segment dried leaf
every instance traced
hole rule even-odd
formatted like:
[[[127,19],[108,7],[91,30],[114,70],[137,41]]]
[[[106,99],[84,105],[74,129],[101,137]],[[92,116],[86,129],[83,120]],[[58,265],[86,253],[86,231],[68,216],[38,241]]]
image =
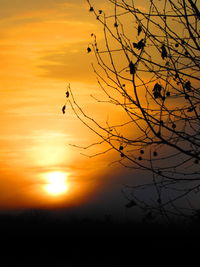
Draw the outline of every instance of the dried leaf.
[[[175,74],[175,79],[179,79],[179,77],[180,77],[178,73]]]
[[[153,90],[153,94],[155,98],[155,99],[160,98],[162,98],[161,92],[162,88],[163,87],[159,84],[157,82],[154,86]]]
[[[154,155],[156,157],[158,154],[155,150],[153,153],[153,157]]]
[[[142,31],[142,26],[140,25],[139,24],[137,29],[138,37]]]
[[[161,51],[162,49],[161,55],[162,59],[164,59],[168,57],[168,55],[167,51],[164,44],[163,46],[162,44]]]
[[[135,64],[133,64],[132,60],[129,65],[130,70],[130,74],[134,74],[135,72]]]
[[[189,91],[191,91],[191,83],[192,82],[188,81],[184,84],[185,89]]]
[[[66,96],[68,99],[69,95],[69,91],[66,92]]]
[[[65,104],[62,108],[63,115],[64,113],[65,115],[66,106]]]
[[[92,51],[90,47],[88,47],[87,50],[88,54],[89,53]]]
[[[143,49],[145,46],[145,44],[144,39],[142,39],[137,43],[133,43],[133,47],[139,50]]]

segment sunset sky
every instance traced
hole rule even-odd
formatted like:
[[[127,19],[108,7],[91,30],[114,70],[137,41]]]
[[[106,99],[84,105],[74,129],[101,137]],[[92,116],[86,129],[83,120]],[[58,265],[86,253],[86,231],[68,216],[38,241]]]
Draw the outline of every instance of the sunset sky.
[[[126,266],[130,263],[152,258],[155,264],[155,255],[163,255],[164,259],[182,255],[184,250],[188,253],[188,241],[192,252],[190,260],[194,258],[194,252],[198,245],[194,241],[199,239],[200,205],[199,195],[200,191],[199,177],[200,151],[199,145],[200,133],[199,115],[200,111],[199,76],[199,32],[196,27],[200,23],[198,10],[190,5],[199,1],[123,0],[89,0],[94,8],[90,8],[87,0],[0,0],[0,105],[1,109],[0,140],[0,231],[1,245],[0,266],[7,266],[13,260],[12,266],[105,266]],[[122,8],[114,3],[131,4]],[[187,7],[180,11],[185,3]]]
[[[49,207],[80,207],[84,205],[92,206],[96,203],[106,203],[106,197],[111,200],[105,205],[112,207],[112,201],[120,202],[123,207],[123,198],[120,192],[121,181],[116,177],[120,176],[115,167],[108,167],[112,155],[89,159],[81,155],[80,150],[73,147],[68,144],[87,145],[96,140],[94,135],[89,132],[75,117],[72,111],[67,109],[64,116],[61,110],[65,100],[65,92],[69,82],[72,89],[80,104],[90,112],[94,113],[94,105],[89,96],[97,89],[96,79],[91,66],[94,59],[92,55],[87,53],[87,47],[91,39],[91,33],[97,33],[100,41],[102,35],[98,24],[94,18],[88,11],[88,6],[85,0],[0,0],[0,36],[0,46],[1,68],[0,72],[1,88],[1,117],[0,140],[0,209],[5,209]],[[63,184],[65,184],[60,193],[52,191],[52,187],[57,188]],[[103,0],[95,2],[105,9],[105,4]],[[62,180],[57,186],[55,179]]]

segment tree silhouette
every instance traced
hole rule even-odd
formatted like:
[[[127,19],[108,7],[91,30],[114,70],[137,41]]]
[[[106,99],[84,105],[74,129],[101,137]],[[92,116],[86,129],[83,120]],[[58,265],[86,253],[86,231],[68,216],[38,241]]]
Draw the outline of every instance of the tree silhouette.
[[[94,53],[97,62],[94,71],[97,77],[99,85],[105,95],[105,100],[95,99],[99,102],[105,102],[119,108],[124,121],[118,126],[107,121],[103,126],[95,119],[86,114],[74,97],[70,89],[70,104],[77,117],[100,138],[99,144],[107,143],[110,147],[101,153],[112,150],[118,151],[120,157],[117,161],[126,168],[148,171],[150,175],[146,184],[142,183],[132,186],[125,186],[129,201],[126,208],[138,205],[149,214],[156,213],[168,216],[172,214],[186,217],[196,215],[198,207],[195,201],[198,196],[200,185],[200,170],[199,166],[200,156],[200,90],[199,86],[200,80],[200,31],[199,27],[200,19],[200,13],[197,0],[165,0],[159,1],[155,0],[143,1],[141,8],[134,0],[106,0],[112,8],[112,13],[96,9],[92,2],[87,0],[90,11],[101,25],[104,36],[104,44],[97,40],[97,35],[91,33],[92,43],[86,48],[88,53]],[[152,189],[151,201],[146,200],[141,197]],[[88,149],[92,146],[98,143],[89,145]]]

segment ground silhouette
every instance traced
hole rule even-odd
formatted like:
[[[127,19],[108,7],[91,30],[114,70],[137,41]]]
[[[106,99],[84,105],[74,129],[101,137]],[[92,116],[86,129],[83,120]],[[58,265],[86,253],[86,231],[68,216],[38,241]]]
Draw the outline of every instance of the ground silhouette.
[[[173,256],[181,256],[185,249],[189,254],[189,249],[197,250],[200,237],[199,226],[199,219],[188,224],[182,222],[168,223],[163,224],[149,221],[140,222],[128,221],[120,223],[102,218],[102,220],[98,220],[86,217],[73,219],[65,215],[64,217],[49,216],[45,213],[28,211],[19,215],[9,215],[1,214],[0,219],[1,253],[2,252],[0,263],[9,264],[13,263],[24,264],[38,264],[37,266],[48,264],[48,266],[59,266],[59,264],[74,264],[68,266],[117,266],[120,262],[126,266],[130,260],[143,262],[154,258],[155,253],[161,255],[170,252],[169,257]]]

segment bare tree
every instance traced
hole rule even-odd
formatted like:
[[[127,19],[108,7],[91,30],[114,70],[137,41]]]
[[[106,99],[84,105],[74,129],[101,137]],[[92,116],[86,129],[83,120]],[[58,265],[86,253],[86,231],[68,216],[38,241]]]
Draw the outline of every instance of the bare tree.
[[[183,216],[197,215],[198,206],[194,204],[200,189],[200,170],[199,166],[200,160],[200,88],[200,32],[199,25],[200,21],[199,0],[150,0],[142,1],[142,9],[132,0],[107,0],[113,12],[108,14],[105,10],[96,9],[91,0],[87,0],[90,11],[101,25],[104,36],[104,43],[98,41],[97,37],[93,32],[91,36],[92,40],[87,49],[87,53],[94,53],[97,63],[94,69],[100,87],[105,95],[105,100],[95,98],[96,101],[114,105],[120,110],[123,120],[120,124],[116,125],[106,121],[104,125],[100,124],[96,119],[87,115],[76,101],[69,87],[68,94],[69,102],[77,117],[99,137],[99,144],[107,143],[109,145],[105,152],[111,150],[117,151],[120,156],[116,161],[127,168],[147,171],[152,174],[146,184],[126,185],[126,195],[129,190],[127,208],[137,205],[147,211],[149,216],[153,213],[159,213],[167,216],[171,213]],[[144,200],[139,193],[154,189],[154,199],[150,202]],[[88,149],[92,146],[98,144],[91,144]]]

